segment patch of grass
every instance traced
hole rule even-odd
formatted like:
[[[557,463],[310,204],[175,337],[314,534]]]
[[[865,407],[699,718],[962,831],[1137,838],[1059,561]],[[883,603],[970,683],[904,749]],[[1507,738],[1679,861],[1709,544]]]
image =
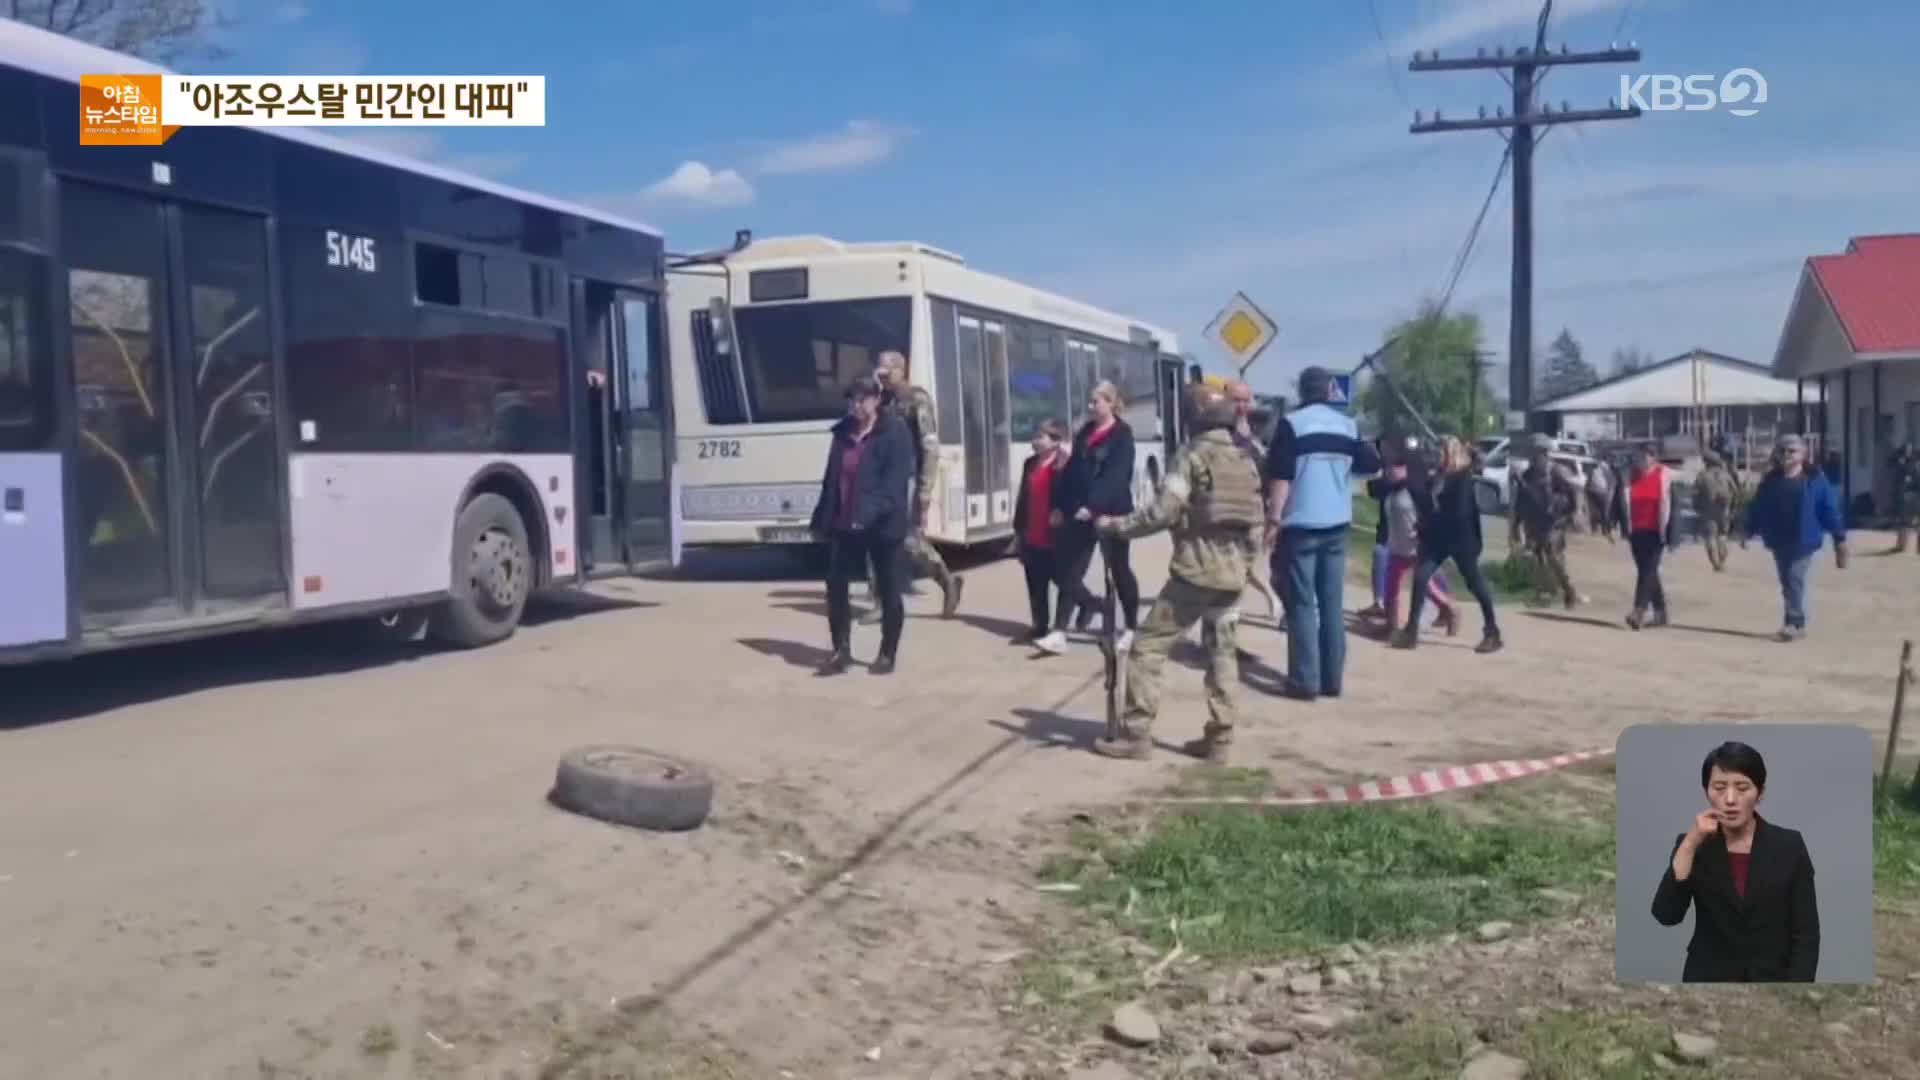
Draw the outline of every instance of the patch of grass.
[[[1896,778],[1911,776],[1896,762],[1895,780],[1884,786],[1876,785],[1874,797],[1874,852],[1876,889],[1896,889],[1909,894],[1920,890],[1920,808],[1909,796],[1904,781]]]
[[[1077,851],[1049,867],[1049,880],[1075,880],[1083,887],[1074,897],[1155,945],[1171,945],[1177,918],[1179,943],[1197,955],[1242,958],[1281,956],[1350,941],[1391,943],[1464,930],[1485,922],[1540,917],[1554,910],[1539,888],[1597,888],[1612,861],[1613,836],[1602,815],[1546,812],[1549,782],[1519,785],[1533,790],[1442,802],[1279,811],[1227,806],[1168,813],[1138,840],[1082,832]]]
[[[1633,1080],[1654,1074],[1652,1054],[1667,1050],[1671,1040],[1666,1027],[1647,1020],[1586,1013],[1550,1013],[1528,1021],[1517,1016],[1496,1023],[1489,1032],[1492,1048],[1529,1062],[1528,1077],[1543,1080]],[[1378,1065],[1382,1076],[1398,1080],[1453,1080],[1477,1048],[1477,1032],[1454,1013],[1431,1013],[1399,1025],[1376,1024],[1361,1032],[1360,1046]]]
[[[372,1056],[383,1056],[394,1052],[398,1047],[397,1035],[390,1024],[381,1023],[370,1026],[364,1031],[359,1045],[362,1053]]]
[[[1182,769],[1179,777],[1169,790],[1169,794],[1178,797],[1257,797],[1273,790],[1272,775],[1269,769],[1196,765]]]

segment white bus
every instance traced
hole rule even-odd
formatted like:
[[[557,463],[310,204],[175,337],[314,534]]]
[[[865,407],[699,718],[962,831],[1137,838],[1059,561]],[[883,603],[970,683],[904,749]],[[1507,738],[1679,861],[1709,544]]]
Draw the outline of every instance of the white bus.
[[[0,665],[298,622],[366,616],[369,628],[408,637],[426,627],[450,645],[479,646],[513,634],[530,592],[671,561],[670,429],[659,344],[665,256],[661,234],[643,225],[297,128],[186,127],[155,148],[78,144],[81,74],[159,72],[141,61],[0,18],[0,447]]]
[[[678,510],[682,542],[687,548],[806,544],[832,424],[845,413],[844,387],[872,370],[878,353],[894,348],[908,355],[911,380],[929,392],[936,406],[941,449],[927,536],[947,546],[977,546],[1011,538],[1015,493],[1033,427],[1048,417],[1078,426],[1092,385],[1105,378],[1119,386],[1137,443],[1136,491],[1144,499],[1156,488],[1168,447],[1178,441],[1178,395],[1186,380],[1173,333],[971,268],[960,256],[920,243],[844,243],[816,235],[763,239],[674,274],[668,293],[669,352],[677,444]]]

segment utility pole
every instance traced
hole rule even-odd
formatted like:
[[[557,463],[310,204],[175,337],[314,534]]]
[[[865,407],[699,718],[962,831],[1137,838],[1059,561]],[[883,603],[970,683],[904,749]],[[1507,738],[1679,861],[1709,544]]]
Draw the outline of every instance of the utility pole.
[[[1483,106],[1476,119],[1444,120],[1437,109],[1429,122],[1417,111],[1410,131],[1415,134],[1477,130],[1503,131],[1511,157],[1513,226],[1509,358],[1509,411],[1524,414],[1524,424],[1508,434],[1515,439],[1536,429],[1540,418],[1533,412],[1532,317],[1532,250],[1533,154],[1536,128],[1591,121],[1638,118],[1642,111],[1637,107],[1619,108],[1611,99],[1605,109],[1572,110],[1564,101],[1556,111],[1549,102],[1535,109],[1536,90],[1545,72],[1555,66],[1634,62],[1642,57],[1635,46],[1572,54],[1563,43],[1558,54],[1548,49],[1545,38],[1552,2],[1545,0],[1532,48],[1523,46],[1510,53],[1499,47],[1491,57],[1483,48],[1472,58],[1442,59],[1437,52],[1416,53],[1408,68],[1412,72],[1498,70],[1512,87],[1512,115],[1497,107],[1491,118]]]
[[[1496,354],[1483,350],[1473,350],[1461,354],[1461,358],[1467,363],[1470,377],[1469,402],[1466,430],[1467,439],[1471,442],[1479,437],[1477,399],[1478,391],[1484,374],[1491,363],[1491,358]]]

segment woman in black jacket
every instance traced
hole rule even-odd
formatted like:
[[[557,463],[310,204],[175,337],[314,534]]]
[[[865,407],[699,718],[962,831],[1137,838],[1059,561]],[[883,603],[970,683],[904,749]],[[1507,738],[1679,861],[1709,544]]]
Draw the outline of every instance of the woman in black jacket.
[[[1676,840],[1652,903],[1652,915],[1662,926],[1680,926],[1691,907],[1696,918],[1682,974],[1682,982],[1814,982],[1818,969],[1821,935],[1813,864],[1801,832],[1765,821],[1755,812],[1766,788],[1767,768],[1759,752],[1743,742],[1725,742],[1708,754],[1701,767],[1701,784],[1709,805]]]
[[[1490,591],[1479,566],[1484,547],[1479,510],[1470,469],[1472,458],[1466,446],[1458,437],[1446,436],[1439,443],[1439,472],[1435,488],[1422,484],[1410,488],[1419,512],[1419,560],[1414,575],[1412,598],[1407,625],[1392,641],[1395,648],[1411,649],[1417,645],[1422,609],[1430,580],[1443,564],[1451,560],[1459,570],[1462,581],[1478,603],[1483,617],[1483,637],[1475,651],[1482,654],[1496,652],[1503,646]]]
[[[832,652],[819,670],[822,675],[842,674],[851,666],[850,639],[852,623],[849,582],[866,576],[870,564],[882,613],[880,650],[869,671],[878,675],[893,673],[904,621],[904,609],[898,572],[902,565],[902,545],[910,527],[909,491],[916,448],[905,424],[881,409],[878,389],[870,379],[862,379],[848,388],[849,414],[834,427],[820,492],[811,521],[812,532],[830,545],[830,558],[826,579]]]
[[[1052,632],[1035,643],[1041,649],[1056,654],[1066,651],[1066,630],[1073,607],[1079,608],[1078,629],[1087,629],[1098,602],[1084,581],[1096,546],[1112,575],[1124,626],[1120,647],[1126,648],[1137,625],[1139,596],[1138,582],[1130,566],[1130,540],[1096,536],[1092,521],[1098,516],[1124,516],[1133,512],[1135,445],[1131,429],[1119,415],[1123,405],[1116,385],[1106,380],[1093,387],[1088,404],[1089,419],[1076,433],[1068,465],[1056,482],[1054,504],[1064,520],[1055,545],[1061,568],[1063,597]]]

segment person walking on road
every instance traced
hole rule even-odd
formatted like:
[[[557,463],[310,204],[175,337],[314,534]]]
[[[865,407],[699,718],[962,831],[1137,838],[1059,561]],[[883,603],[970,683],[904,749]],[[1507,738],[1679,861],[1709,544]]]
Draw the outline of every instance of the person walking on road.
[[[1617,477],[1613,466],[1605,460],[1595,460],[1586,482],[1586,491],[1588,519],[1592,524],[1594,533],[1604,536],[1610,544],[1615,542],[1616,523],[1614,505],[1617,483]]]
[[[1717,452],[1710,450],[1703,455],[1703,467],[1693,486],[1693,505],[1701,523],[1703,542],[1712,570],[1717,573],[1725,571],[1728,554],[1728,539],[1731,529],[1734,504],[1739,493],[1738,481]]]
[[[1798,435],[1787,435],[1780,440],[1773,467],[1762,479],[1748,507],[1741,547],[1746,548],[1750,538],[1758,536],[1774,557],[1784,603],[1784,623],[1775,640],[1789,643],[1805,636],[1807,619],[1806,598],[1808,574],[1813,556],[1819,551],[1827,534],[1834,539],[1836,568],[1845,569],[1848,562],[1845,522],[1834,487],[1823,473],[1808,467],[1805,443]]]
[[[1894,515],[1897,527],[1896,542],[1892,552],[1896,554],[1905,552],[1916,528],[1920,526],[1920,455],[1911,442],[1906,442],[1896,450],[1890,463]]]
[[[1253,432],[1251,417],[1255,407],[1253,391],[1246,381],[1235,379],[1228,384],[1227,390],[1234,407],[1236,418],[1230,433],[1236,445],[1253,460],[1261,475],[1263,499],[1267,490],[1268,478],[1265,471],[1267,448]],[[1277,622],[1282,617],[1283,609],[1275,588],[1265,581],[1257,565],[1249,569],[1248,583],[1265,601],[1269,617]]]
[[[1650,441],[1635,448],[1629,474],[1616,503],[1621,527],[1627,535],[1636,570],[1636,580],[1633,609],[1624,621],[1633,630],[1668,625],[1669,617],[1667,601],[1660,575],[1660,566],[1664,552],[1674,547],[1671,472],[1656,459],[1656,447]]]
[[[1415,569],[1410,612],[1407,624],[1391,641],[1395,648],[1410,649],[1418,646],[1421,616],[1430,580],[1443,564],[1451,560],[1459,571],[1460,579],[1479,605],[1483,619],[1483,635],[1474,651],[1487,655],[1504,648],[1490,590],[1480,566],[1484,543],[1469,449],[1458,437],[1444,436],[1439,443],[1439,479],[1437,487],[1424,487],[1414,492],[1419,511],[1419,562]]]
[[[1377,474],[1382,466],[1373,444],[1360,438],[1355,420],[1329,403],[1334,377],[1325,369],[1314,365],[1301,373],[1298,393],[1303,405],[1279,421],[1267,458],[1269,523],[1266,542],[1273,555],[1273,577],[1282,582],[1288,627],[1288,674],[1285,695],[1309,702],[1320,696],[1338,697],[1342,691],[1345,654],[1344,586],[1347,537],[1352,521],[1352,477]]]
[[[1130,541],[1121,535],[1100,536],[1092,526],[1098,516],[1123,517],[1133,512],[1135,444],[1132,428],[1119,416],[1123,404],[1116,385],[1106,380],[1093,387],[1088,404],[1088,419],[1077,431],[1066,467],[1054,483],[1054,502],[1064,521],[1056,537],[1056,550],[1062,569],[1062,588],[1075,598],[1073,606],[1063,602],[1055,617],[1054,630],[1034,644],[1043,651],[1058,655],[1067,651],[1066,631],[1077,607],[1077,629],[1086,631],[1099,604],[1084,582],[1096,548],[1112,575],[1124,630],[1118,637],[1124,649],[1138,626],[1139,585],[1130,565]]]
[[[1419,503],[1414,493],[1416,488],[1424,490],[1424,477],[1412,471],[1407,460],[1402,459],[1387,464],[1384,477],[1388,490],[1383,502],[1383,516],[1388,524],[1388,558],[1386,619],[1390,635],[1405,626],[1401,597],[1408,577],[1417,567],[1419,560]],[[1428,579],[1427,596],[1440,608],[1440,624],[1449,637],[1458,633],[1459,614],[1441,574],[1437,572]]]
[[[1030,630],[1016,641],[1020,644],[1032,644],[1049,633],[1051,626],[1050,592],[1058,589],[1060,607],[1070,606],[1074,598],[1060,586],[1061,577],[1054,538],[1063,518],[1053,508],[1053,485],[1067,458],[1063,451],[1064,428],[1057,420],[1048,419],[1037,426],[1032,439],[1032,454],[1025,463],[1015,506],[1013,523],[1015,545],[1024,573],[1030,606]]]
[[[1509,543],[1511,550],[1525,550],[1531,558],[1537,594],[1543,596],[1556,591],[1568,611],[1577,608],[1580,599],[1566,566],[1567,537],[1585,493],[1578,477],[1567,465],[1551,460],[1552,439],[1544,434],[1535,434],[1530,442],[1531,459],[1515,486],[1514,504],[1510,518]]]
[[[849,414],[834,426],[820,491],[811,522],[812,532],[829,543],[830,557],[826,579],[831,653],[818,671],[822,676],[843,674],[852,665],[850,582],[872,568],[872,585],[882,615],[880,649],[869,669],[875,675],[894,672],[905,617],[898,573],[905,567],[902,546],[912,527],[909,499],[915,447],[906,425],[881,408],[880,392],[870,379],[861,379],[848,389]]]
[[[940,554],[925,538],[926,519],[938,484],[939,446],[936,411],[928,391],[909,382],[906,355],[890,350],[879,354],[874,374],[885,410],[906,428],[916,448],[913,473],[910,531],[903,542],[903,551],[913,573],[923,573],[935,580],[943,594],[942,617],[950,618],[958,610],[965,578],[951,571]],[[878,621],[885,606],[877,604],[862,620],[867,623]],[[903,587],[912,583],[910,578],[901,572]],[[870,590],[876,578],[869,578]]]
[[[1235,688],[1239,677],[1233,613],[1260,552],[1264,513],[1259,470],[1231,438],[1233,403],[1221,390],[1198,383],[1189,390],[1195,433],[1175,454],[1155,501],[1126,516],[1100,515],[1094,522],[1101,536],[1136,537],[1167,529],[1174,544],[1167,578],[1127,654],[1126,707],[1118,736],[1095,743],[1097,753],[1116,758],[1145,758],[1151,753],[1151,728],[1159,711],[1163,667],[1175,642],[1196,623],[1207,625],[1208,663],[1205,681],[1209,718],[1202,738],[1186,746],[1187,752],[1215,764],[1226,764],[1236,722]]]

